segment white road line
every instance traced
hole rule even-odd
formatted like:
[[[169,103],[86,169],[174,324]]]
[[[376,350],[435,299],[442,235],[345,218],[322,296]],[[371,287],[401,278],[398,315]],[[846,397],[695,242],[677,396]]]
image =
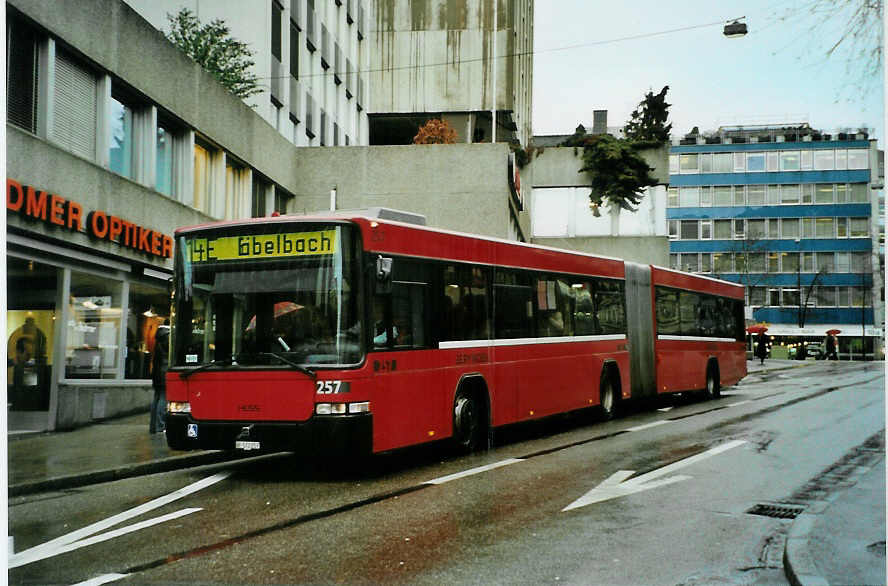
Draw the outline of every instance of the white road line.
[[[752,403],[752,400],[743,400],[736,402],[727,404],[726,407],[734,407],[750,403]]]
[[[657,409],[657,411],[662,412],[668,412],[672,410],[674,408],[670,406],[670,407],[661,408]]]
[[[102,542],[165,522],[172,520],[203,510],[202,508],[188,508],[168,514],[156,518],[150,519],[128,526],[65,545],[51,551],[39,552],[37,559],[30,559],[24,563],[30,563],[72,551]]]
[[[72,586],[98,586],[125,578],[129,574],[116,574],[112,573],[99,576],[83,582],[78,583]]]
[[[643,483],[671,473],[679,469],[686,467],[713,456],[747,443],[745,440],[734,440],[710,449],[704,452],[647,473],[634,479],[637,483]]]
[[[8,562],[11,569],[34,561],[32,557],[43,560],[43,552],[57,550],[67,545],[110,528],[120,523],[158,508],[206,488],[227,478],[232,473],[228,472],[222,472],[194,483],[167,495],[158,498],[83,528],[10,556]]]
[[[648,429],[660,426],[665,424],[672,423],[668,420],[661,420],[625,429],[624,431],[630,432],[634,432]]]
[[[439,485],[454,480],[474,475],[505,466],[524,461],[524,459],[516,459],[512,458],[484,466],[479,467],[427,481],[421,484],[430,485]]]

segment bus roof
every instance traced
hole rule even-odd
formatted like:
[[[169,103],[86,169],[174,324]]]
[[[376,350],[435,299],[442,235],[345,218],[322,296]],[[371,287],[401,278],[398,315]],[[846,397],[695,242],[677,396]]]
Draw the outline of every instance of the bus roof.
[[[464,262],[576,274],[586,274],[625,279],[624,261],[613,257],[497,238],[367,216],[359,213],[351,214],[340,212],[327,215],[285,215],[216,222],[180,228],[174,232],[177,237],[191,233],[222,228],[254,226],[266,224],[307,223],[327,222],[356,225],[362,232],[364,250],[383,254],[393,254],[438,260]],[[742,285],[705,276],[688,273],[648,264],[651,268],[653,283],[685,289],[704,291],[735,298],[742,298],[744,289]]]

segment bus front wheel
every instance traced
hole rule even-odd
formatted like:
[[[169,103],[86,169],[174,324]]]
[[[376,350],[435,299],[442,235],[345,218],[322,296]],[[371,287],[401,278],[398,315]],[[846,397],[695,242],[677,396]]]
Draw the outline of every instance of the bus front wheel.
[[[460,452],[467,453],[476,451],[484,446],[486,435],[486,428],[483,417],[483,408],[477,396],[473,393],[462,392],[457,396],[454,406],[454,439]]]

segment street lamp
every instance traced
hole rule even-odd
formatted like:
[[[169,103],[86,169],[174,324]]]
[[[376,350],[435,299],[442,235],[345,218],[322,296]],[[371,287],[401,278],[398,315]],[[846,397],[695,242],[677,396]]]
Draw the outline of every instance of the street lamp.
[[[727,23],[724,27],[723,34],[728,38],[737,38],[745,36],[747,33],[747,24],[739,21],[746,17],[744,16]]]

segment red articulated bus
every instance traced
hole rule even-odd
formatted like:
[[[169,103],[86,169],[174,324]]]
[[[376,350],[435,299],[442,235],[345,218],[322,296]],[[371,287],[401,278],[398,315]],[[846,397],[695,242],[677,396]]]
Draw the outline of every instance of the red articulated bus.
[[[355,215],[342,217],[284,216],[205,225],[177,230],[170,366],[167,376],[167,440],[173,449],[234,449],[272,451],[339,450],[359,456],[449,438],[467,452],[485,446],[492,428],[591,407],[610,419],[622,400],[654,397],[659,393],[699,390],[716,397],[722,386],[736,384],[746,373],[743,288],[727,282],[604,257],[446,231]]]

